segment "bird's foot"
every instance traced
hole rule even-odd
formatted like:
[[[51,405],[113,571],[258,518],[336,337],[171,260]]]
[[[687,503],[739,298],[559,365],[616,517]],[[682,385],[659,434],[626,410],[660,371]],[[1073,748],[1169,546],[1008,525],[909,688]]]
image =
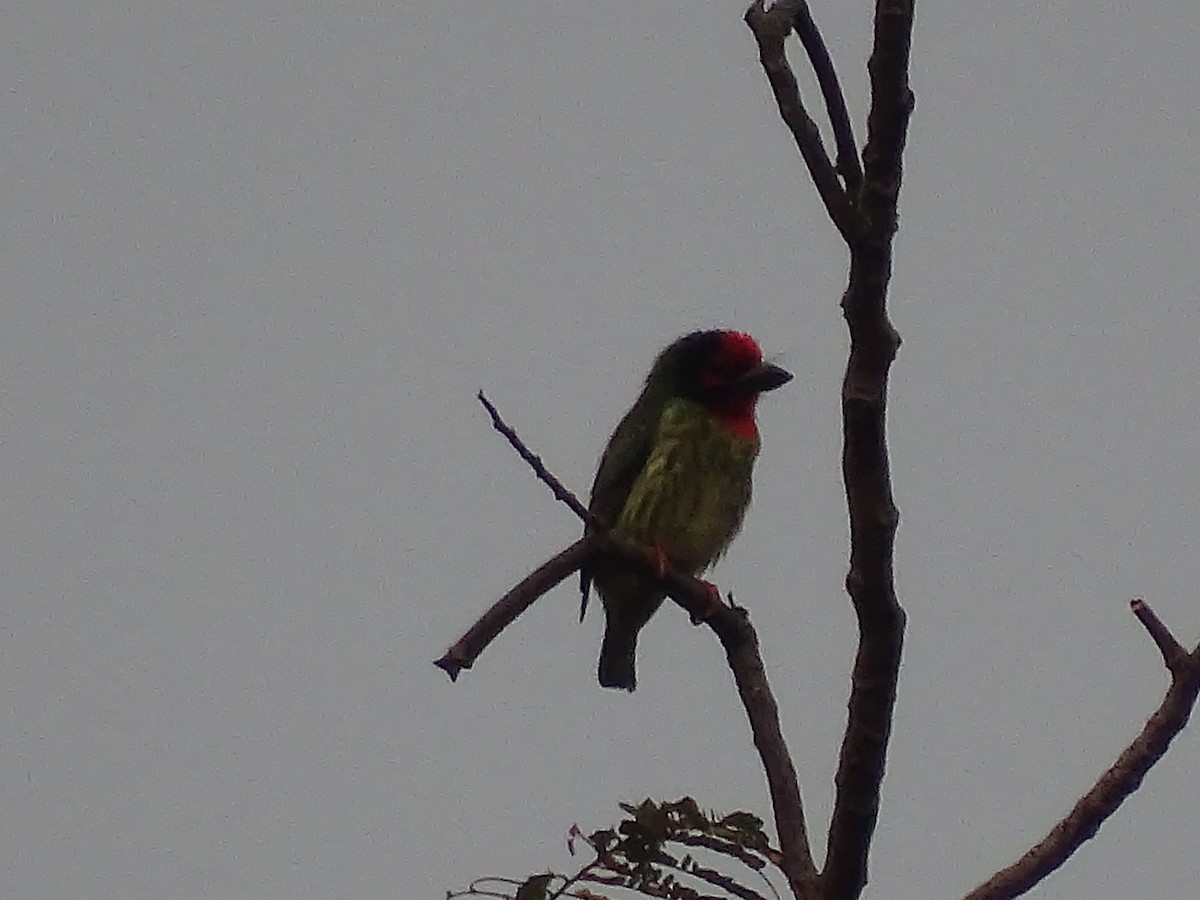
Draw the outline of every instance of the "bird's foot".
[[[706,580],[700,580],[705,591],[708,596],[709,604],[707,609],[702,615],[692,614],[691,619],[692,624],[696,625],[700,624],[706,620],[718,610],[724,608],[724,605],[719,588],[713,583]]]

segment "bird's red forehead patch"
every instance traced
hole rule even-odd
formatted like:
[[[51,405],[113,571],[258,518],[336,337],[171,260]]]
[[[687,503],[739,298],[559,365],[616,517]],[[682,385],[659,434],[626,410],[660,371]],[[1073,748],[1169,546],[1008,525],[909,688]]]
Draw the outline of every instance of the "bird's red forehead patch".
[[[723,362],[727,362],[737,368],[751,368],[758,365],[762,362],[762,352],[760,346],[748,333],[730,331],[724,333],[718,352]]]

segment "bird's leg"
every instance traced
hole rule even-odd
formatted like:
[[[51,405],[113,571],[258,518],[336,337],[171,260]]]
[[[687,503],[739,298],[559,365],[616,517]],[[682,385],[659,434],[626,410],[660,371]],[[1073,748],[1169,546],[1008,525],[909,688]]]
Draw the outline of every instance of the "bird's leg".
[[[690,618],[693,625],[698,625],[706,620],[724,605],[719,588],[714,583],[701,579],[701,583],[709,599],[708,609],[701,615],[692,614]],[[664,578],[671,566],[671,562],[665,551],[657,544],[652,544],[647,550],[653,560],[656,574],[660,580]]]
[[[660,580],[664,578],[671,566],[670,559],[662,548],[658,544],[653,544],[649,549],[649,553],[653,560],[657,576]]]

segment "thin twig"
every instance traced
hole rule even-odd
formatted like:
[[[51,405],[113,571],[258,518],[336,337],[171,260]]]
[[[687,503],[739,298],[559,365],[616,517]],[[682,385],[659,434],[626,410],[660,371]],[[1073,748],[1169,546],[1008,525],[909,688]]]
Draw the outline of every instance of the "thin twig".
[[[862,168],[856,141],[841,85],[823,37],[814,20],[807,2],[798,2],[793,24],[800,41],[806,52],[822,92],[835,140],[836,152],[836,170],[843,179],[851,204],[855,202],[862,183]]]
[[[586,880],[587,876],[596,868],[602,864],[602,857],[598,854],[596,859],[588,863],[572,876],[564,879],[563,884],[551,895],[546,900],[553,900],[565,896],[579,896],[570,889],[577,883]]]
[[[811,896],[816,875],[811,856],[798,780],[782,734],[777,706],[768,682],[755,632],[744,609],[724,605],[712,585],[670,568],[660,575],[661,558],[655,553],[601,531],[580,539],[525,578],[496,603],[435,663],[455,679],[462,669],[469,668],[494,637],[535,600],[585,563],[593,552],[619,557],[649,577],[658,578],[664,591],[689,614],[693,622],[708,624],[724,647],[763,764],[773,804],[783,860],[781,867],[799,896]],[[495,406],[480,392],[479,397],[497,429],[555,495],[587,521],[587,512],[569,490],[563,486],[500,415]]]
[[[1149,770],[1166,752],[1175,736],[1185,727],[1200,694],[1200,644],[1188,654],[1143,601],[1137,600],[1131,604],[1135,615],[1151,634],[1163,655],[1172,676],[1171,683],[1159,708],[1152,714],[1140,733],[1095,784],[1075,805],[1069,814],[1052,829],[1045,838],[1010,866],[1000,871],[967,895],[965,900],[1009,900],[1026,892],[1059,867],[1086,841],[1093,837],[1101,826],[1138,787]],[[1179,647],[1179,655],[1173,652],[1172,647]]]
[[[725,607],[704,582],[670,568],[664,573],[660,572],[661,562],[659,555],[600,530],[581,538],[538,567],[499,599],[434,663],[455,680],[463,669],[469,669],[491,642],[536,600],[583,566],[598,552],[619,557],[649,577],[659,579],[665,591],[690,614],[693,622],[702,622]],[[494,405],[480,390],[478,397],[490,416],[493,425],[554,495],[576,513],[586,523],[601,527],[572,492],[546,468],[542,461],[504,420]]]
[[[660,864],[698,880],[712,885],[724,891],[727,895],[744,900],[769,900],[763,894],[737,881],[733,877],[713,868],[703,865],[691,856],[691,865],[685,865],[685,860],[678,860],[664,852],[658,860]]]
[[[748,9],[744,18],[753,33],[758,44],[761,64],[771,86],[782,118],[792,134],[812,180],[832,221],[849,244],[855,232],[853,208],[824,147],[819,130],[804,106],[796,79],[788,63],[785,50],[785,39],[792,29],[796,3],[792,0],[778,0],[768,12],[761,0],[755,0]]]
[[[708,849],[731,856],[749,868],[755,870],[761,870],[773,861],[770,856],[774,856],[776,866],[780,854],[768,847],[761,850],[751,849],[735,842],[709,834],[683,834],[673,836],[671,840],[680,844]]]
[[[566,505],[584,522],[599,526],[588,510],[575,495],[560,482],[545,466],[539,456],[535,455],[521,440],[513,428],[505,423],[496,408],[480,389],[476,396],[489,414],[493,427],[504,436],[516,451],[529,465],[539,479],[550,488],[555,498]]]

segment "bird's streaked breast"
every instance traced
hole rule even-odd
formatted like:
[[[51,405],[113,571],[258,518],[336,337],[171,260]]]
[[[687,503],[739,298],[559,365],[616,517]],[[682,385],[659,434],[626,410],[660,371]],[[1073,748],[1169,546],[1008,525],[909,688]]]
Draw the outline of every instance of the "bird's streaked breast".
[[[730,433],[719,421],[701,406],[689,400],[675,400],[665,408],[650,456],[634,483],[615,527],[621,535],[662,550],[676,567],[697,573],[719,557],[740,529],[751,496],[752,468],[760,447],[757,436],[748,440]]]

